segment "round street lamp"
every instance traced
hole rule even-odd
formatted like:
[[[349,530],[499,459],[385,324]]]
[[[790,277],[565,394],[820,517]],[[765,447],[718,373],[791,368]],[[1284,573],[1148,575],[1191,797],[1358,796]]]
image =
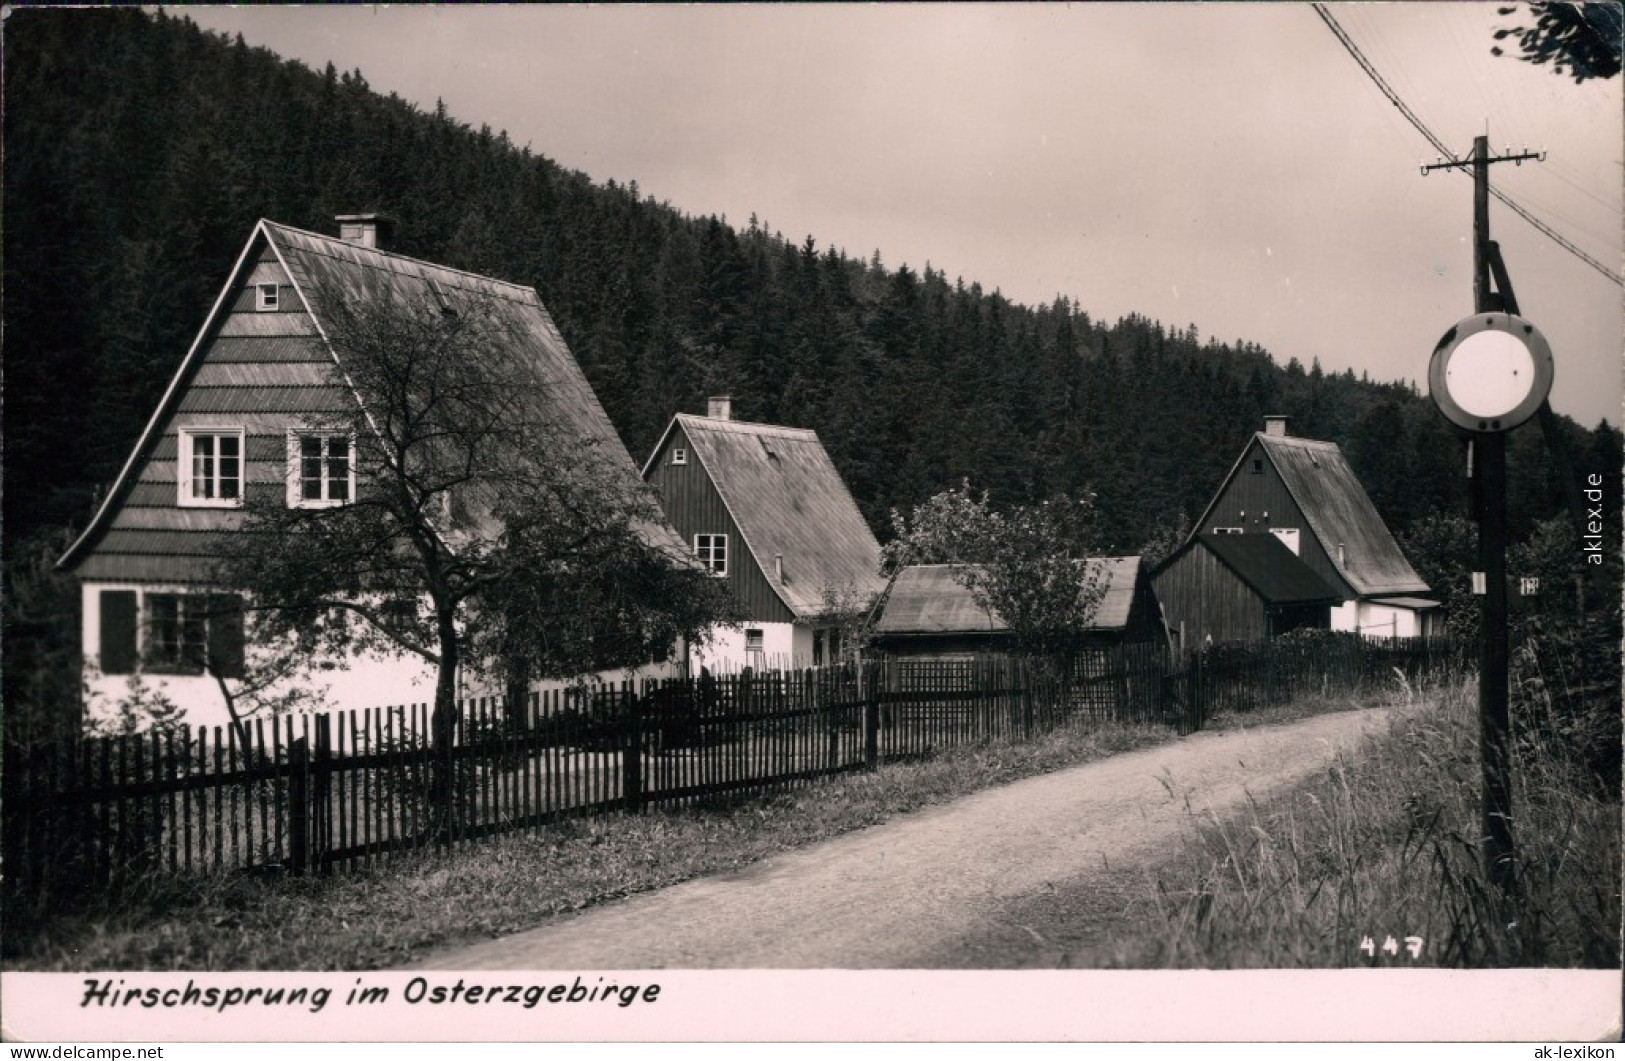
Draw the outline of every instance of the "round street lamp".
[[[1441,338],[1432,355],[1428,375],[1430,395],[1446,419],[1475,434],[1507,432],[1527,421],[1548,397],[1553,381],[1553,360],[1548,342],[1534,325],[1517,316],[1502,312],[1479,313],[1460,321]]]

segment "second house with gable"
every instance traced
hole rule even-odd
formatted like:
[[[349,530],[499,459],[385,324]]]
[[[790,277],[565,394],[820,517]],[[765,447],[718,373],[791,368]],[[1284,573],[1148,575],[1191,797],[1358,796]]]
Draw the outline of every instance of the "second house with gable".
[[[690,646],[690,667],[725,670],[819,666],[837,661],[851,646],[842,643],[844,617],[867,612],[885,584],[879,574],[880,546],[814,430],[733,420],[729,397],[710,398],[706,416],[679,413],[673,418],[643,468],[643,478],[657,490],[668,520],[705,567],[727,583],[741,614],[741,625],[715,627],[707,643]]]

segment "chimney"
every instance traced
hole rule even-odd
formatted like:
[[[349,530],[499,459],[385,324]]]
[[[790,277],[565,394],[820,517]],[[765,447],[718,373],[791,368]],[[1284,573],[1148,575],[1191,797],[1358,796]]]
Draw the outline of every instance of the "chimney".
[[[731,419],[731,396],[713,396],[708,399],[708,418],[726,421]]]
[[[776,553],[774,558],[775,566],[775,576],[777,581],[781,584],[785,584],[784,566],[782,553]]]
[[[1280,415],[1266,415],[1264,433],[1268,436],[1287,437],[1287,417]]]
[[[394,219],[381,213],[368,213],[337,215],[335,219],[339,225],[340,239],[369,248],[383,250],[392,235],[396,223]]]

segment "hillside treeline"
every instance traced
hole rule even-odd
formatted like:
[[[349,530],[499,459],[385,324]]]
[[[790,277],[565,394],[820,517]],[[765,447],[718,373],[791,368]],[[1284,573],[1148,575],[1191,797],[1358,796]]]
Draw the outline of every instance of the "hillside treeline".
[[[4,529],[7,545],[83,522],[124,461],[259,217],[331,233],[335,214],[380,209],[399,219],[396,250],[535,286],[550,308],[636,461],[644,458],[673,411],[701,411],[707,394],[732,394],[736,417],[817,428],[877,534],[888,535],[888,514],[967,479],[1004,505],[1087,488],[1097,492],[1102,548],[1130,552],[1197,516],[1264,413],[1286,413],[1294,433],[1341,443],[1389,523],[1399,532],[1438,512],[1461,513],[1466,503],[1462,444],[1414,388],[1306,367],[1288,352],[1203,339],[1195,324],[1167,325],[1135,315],[1111,322],[1091,318],[1083,298],[1023,306],[972,280],[902,267],[747,223],[688,216],[627,186],[570,171],[497,133],[371,90],[360,72],[317,71],[166,15],[124,10],[13,10],[5,31],[4,340]],[[1514,435],[1510,481],[1515,535],[1559,511],[1562,496],[1537,427]],[[1562,422],[1579,473],[1602,472],[1616,512],[1621,435],[1605,424],[1590,430]]]

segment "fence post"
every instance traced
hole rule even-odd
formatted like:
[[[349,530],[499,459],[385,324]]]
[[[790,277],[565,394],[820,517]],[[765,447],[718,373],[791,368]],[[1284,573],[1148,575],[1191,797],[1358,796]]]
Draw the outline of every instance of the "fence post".
[[[644,735],[642,721],[642,700],[634,692],[631,683],[624,683],[625,714],[627,727],[627,740],[623,753],[623,801],[628,810],[639,811],[643,808],[644,797],[642,779],[642,748]]]
[[[310,854],[316,871],[323,874],[331,871],[331,862],[328,856],[332,849],[331,822],[331,781],[334,768],[331,743],[331,717],[324,713],[316,716],[309,799],[312,815],[308,834],[311,846]]]
[[[1202,715],[1202,698],[1204,691],[1201,686],[1200,651],[1192,651],[1188,657],[1186,682],[1187,690],[1187,698],[1185,725],[1187,734],[1201,729]]]
[[[1022,702],[1024,740],[1030,740],[1032,736],[1034,718],[1033,687],[1031,664],[1025,656],[1016,661],[1014,676],[1020,691]]]
[[[306,738],[301,737],[291,741],[288,748],[289,775],[288,802],[289,873],[301,876],[308,865],[309,855],[308,827],[311,810],[308,789],[308,747]]]
[[[872,767],[878,763],[879,753],[879,737],[880,707],[878,674],[875,665],[869,665],[860,671],[860,678],[863,684],[864,712],[863,720],[864,760],[866,765]]]

